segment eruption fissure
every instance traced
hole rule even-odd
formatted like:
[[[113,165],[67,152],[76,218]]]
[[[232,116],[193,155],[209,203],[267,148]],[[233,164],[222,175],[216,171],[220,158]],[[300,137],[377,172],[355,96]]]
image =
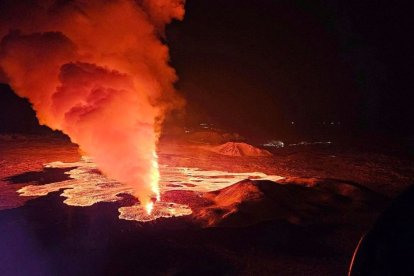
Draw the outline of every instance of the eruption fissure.
[[[156,201],[155,197],[144,206],[135,204],[131,206],[124,206],[119,208],[119,218],[129,220],[134,220],[143,222],[147,221],[151,221],[162,217],[166,218],[190,215],[192,211],[189,205],[175,202],[171,196],[171,192],[192,192],[198,194],[220,190],[246,179],[265,180],[269,180],[277,182],[285,178],[277,175],[270,175],[260,172],[246,172],[238,173],[225,171],[211,170],[207,170],[191,167],[178,167],[161,164],[159,168],[160,175],[159,182],[160,192],[166,198],[162,201]],[[97,168],[95,163],[89,158],[83,157],[80,161],[71,163],[65,163],[59,161],[45,164],[45,168],[71,168],[65,174],[69,175],[69,180],[41,185],[30,185],[20,188],[18,192],[21,196],[38,197],[62,190],[61,196],[65,198],[64,203],[73,206],[90,206],[99,202],[113,202],[122,200],[124,194],[132,194],[135,192],[130,188],[101,174]]]
[[[152,199],[160,201],[159,175],[156,151],[160,127],[167,111],[182,106],[182,99],[178,97],[174,88],[174,83],[177,79],[174,69],[170,67],[168,49],[159,38],[164,36],[165,25],[176,19],[181,20],[184,15],[184,0],[121,0],[107,1],[103,0],[41,1],[5,0],[1,2],[0,31],[0,69],[5,73],[8,82],[19,96],[28,98],[35,110],[40,123],[64,132],[77,144],[83,152],[93,157],[101,171],[106,175],[132,188],[136,197],[150,211],[153,204]],[[29,15],[22,18],[21,14]]]

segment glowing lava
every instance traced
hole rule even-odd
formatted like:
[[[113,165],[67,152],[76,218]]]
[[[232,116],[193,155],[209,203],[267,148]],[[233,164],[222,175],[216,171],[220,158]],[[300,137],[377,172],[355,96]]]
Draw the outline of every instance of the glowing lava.
[[[147,222],[155,220],[159,218],[167,218],[184,216],[191,215],[192,211],[190,207],[186,205],[182,204],[175,203],[169,202],[157,202],[152,205],[152,209],[150,215],[142,206],[138,205],[128,206],[119,208],[119,214],[120,212],[119,218],[126,220],[131,220],[143,222]]]
[[[148,203],[147,203],[145,207],[146,210],[148,215],[151,215],[152,211],[154,207],[154,203],[152,201]]]
[[[155,151],[154,150],[152,155],[153,155],[151,171],[151,184],[150,182],[151,191],[155,194],[155,198],[156,202],[161,200],[159,184],[160,178],[159,168],[158,161],[158,157]],[[155,202],[151,201],[145,204],[145,208],[147,212],[148,215],[151,215],[152,211],[154,207],[154,203]]]
[[[284,178],[276,175],[269,175],[259,172],[251,172],[237,173],[224,171],[210,170],[203,170],[198,168],[178,167],[163,165],[158,166],[158,159],[156,154],[154,154],[152,173],[151,189],[156,198],[145,203],[122,207],[119,208],[119,219],[134,220],[144,222],[155,220],[159,218],[164,218],[184,216],[192,214],[191,208],[187,205],[170,202],[161,201],[161,194],[174,191],[189,191],[197,193],[211,192],[225,188],[245,179],[266,180],[278,181]],[[65,197],[64,203],[73,206],[90,206],[99,202],[114,202],[122,200],[122,194],[127,194],[134,195],[134,188],[109,178],[99,172],[95,163],[90,158],[84,157],[80,161],[71,163],[64,163],[59,161],[46,164],[45,167],[50,168],[73,168],[64,174],[69,175],[69,180],[41,185],[29,185],[22,188],[17,192],[22,196],[30,196],[35,197],[44,196],[52,192],[63,190],[61,196]]]
[[[127,185],[134,190],[133,194],[144,206],[154,198],[160,199],[158,167],[155,152],[163,121],[168,112],[182,107],[184,100],[176,93],[175,84],[178,76],[170,64],[169,50],[165,42],[165,26],[175,20],[183,20],[185,0],[109,0],[33,1],[10,1],[1,1],[0,32],[0,73],[18,95],[29,100],[41,124],[63,132],[84,152],[93,157],[100,171],[110,178]],[[31,16],[18,16],[25,13]]]
[[[159,201],[160,201],[160,190],[159,186],[160,176],[158,161],[158,157],[155,151],[153,153],[152,167],[151,170],[151,187],[152,193],[153,191],[156,196],[156,200]]]

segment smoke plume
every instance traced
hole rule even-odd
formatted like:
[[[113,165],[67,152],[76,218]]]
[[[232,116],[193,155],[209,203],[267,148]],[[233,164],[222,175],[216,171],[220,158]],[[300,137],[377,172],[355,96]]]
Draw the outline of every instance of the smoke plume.
[[[19,96],[28,98],[35,110],[40,123],[64,132],[85,152],[93,158],[103,173],[133,188],[141,203],[148,203],[152,197],[157,195],[157,182],[159,177],[156,159],[156,148],[161,123],[167,111],[182,104],[182,100],[177,96],[173,85],[177,78],[175,71],[169,65],[169,50],[160,40],[164,35],[165,25],[176,19],[181,20],[184,15],[184,0],[31,0],[1,0],[0,5],[0,67],[6,76],[9,83]]]

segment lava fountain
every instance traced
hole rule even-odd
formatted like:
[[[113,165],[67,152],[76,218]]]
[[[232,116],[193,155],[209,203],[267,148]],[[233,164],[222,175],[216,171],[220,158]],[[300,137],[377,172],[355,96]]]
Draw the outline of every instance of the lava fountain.
[[[181,20],[184,15],[184,0],[118,0],[110,1],[102,0],[42,1],[6,0],[1,2],[2,15],[0,19],[0,70],[4,72],[10,85],[19,96],[27,98],[31,103],[41,124],[63,132],[86,154],[92,157],[98,167],[106,176],[132,188],[141,205],[150,213],[156,201],[160,201],[159,174],[156,151],[162,122],[168,111],[182,106],[183,101],[176,93],[174,83],[177,79],[175,71],[169,64],[169,48],[160,40],[164,35],[165,25],[176,19]]]
[[[158,157],[155,151],[154,150],[153,155],[151,173],[151,182],[150,187],[151,185],[151,191],[154,193],[156,202],[161,200],[159,183],[160,179],[160,175],[158,161]],[[150,215],[152,211],[154,206],[154,203],[155,202],[151,201],[147,203],[145,207],[148,214],[149,215]]]
[[[159,191],[164,197],[162,201],[154,197],[144,205],[136,204],[129,206],[123,206],[118,209],[120,219],[144,222],[152,221],[161,218],[167,218],[185,216],[192,214],[191,206],[173,195],[182,192],[199,195],[207,192],[218,191],[246,179],[279,181],[284,177],[257,172],[233,172],[201,169],[194,167],[180,167],[173,164],[161,164],[158,169],[159,175],[155,174],[157,182],[152,182],[160,188],[154,194]],[[23,187],[17,191],[21,196],[36,197],[46,196],[50,193],[61,191],[61,196],[65,198],[64,203],[71,206],[80,206],[84,207],[91,206],[99,202],[116,202],[122,200],[124,194],[134,195],[134,190],[129,187],[102,174],[91,158],[83,157],[78,162],[68,163],[58,161],[45,164],[45,168],[71,169],[64,173],[68,175],[68,180],[54,182],[42,185],[35,184]]]

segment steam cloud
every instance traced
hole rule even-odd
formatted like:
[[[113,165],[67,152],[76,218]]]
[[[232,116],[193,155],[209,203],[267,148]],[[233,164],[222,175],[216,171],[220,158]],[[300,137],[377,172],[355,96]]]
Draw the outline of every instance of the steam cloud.
[[[133,187],[137,197],[144,204],[149,202],[155,191],[151,184],[157,180],[158,172],[154,161],[160,126],[167,111],[182,104],[182,100],[177,95],[173,85],[177,78],[174,69],[169,66],[169,50],[159,39],[164,36],[165,25],[176,19],[181,20],[184,15],[184,0],[43,0],[26,1],[22,0],[1,0],[0,5],[0,69],[4,71],[9,83],[19,96],[28,98],[35,110],[40,123],[64,132],[85,152],[93,157],[99,168],[108,176]]]

